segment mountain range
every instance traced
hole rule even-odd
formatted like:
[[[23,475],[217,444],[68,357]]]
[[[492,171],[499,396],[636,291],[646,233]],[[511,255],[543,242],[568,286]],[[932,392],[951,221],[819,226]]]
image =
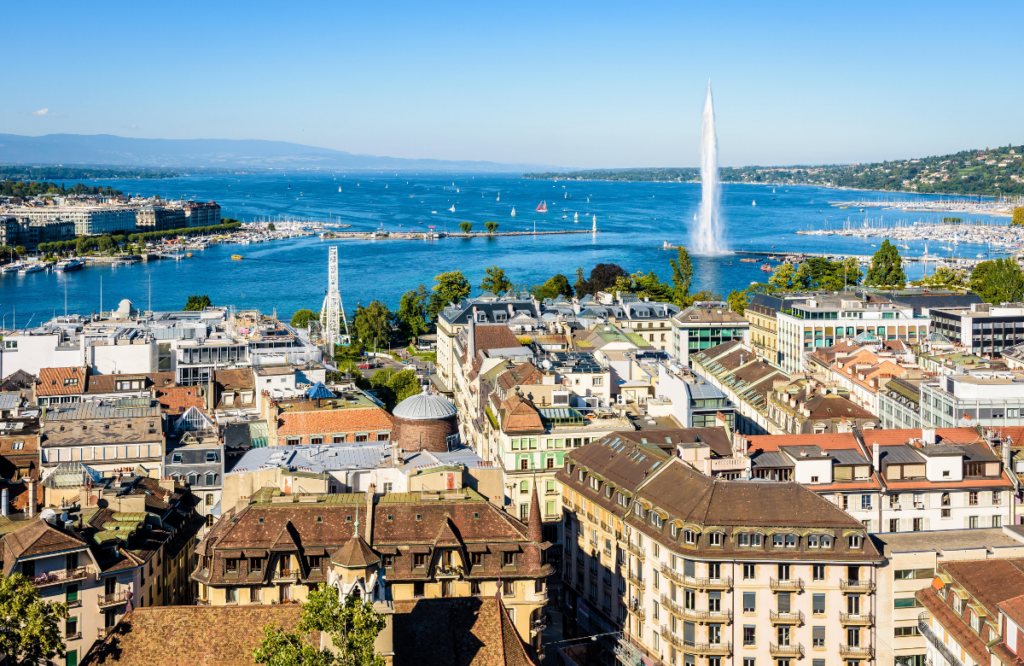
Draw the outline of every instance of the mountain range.
[[[354,154],[342,151],[280,141],[209,139],[151,139],[122,137],[114,135],[51,134],[42,136],[0,134],[0,164],[43,165],[73,165],[168,168],[185,169],[255,169],[393,170],[416,171],[491,172],[560,171],[558,167],[522,164],[506,164],[484,161],[457,161],[397,158]]]

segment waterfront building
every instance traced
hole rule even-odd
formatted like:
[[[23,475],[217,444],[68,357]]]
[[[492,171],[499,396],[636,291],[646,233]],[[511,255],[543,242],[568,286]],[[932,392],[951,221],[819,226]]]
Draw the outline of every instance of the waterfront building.
[[[921,384],[921,422],[924,427],[954,427],[962,425],[970,425],[992,427],[1024,426],[1024,419],[1021,412],[1024,407],[1024,372],[977,370],[964,375],[941,377],[934,381],[927,381]]]
[[[671,320],[672,329],[670,351],[673,356],[685,365],[689,365],[690,354],[714,347],[725,342],[734,341],[749,342],[750,330],[750,322],[730,309],[728,303],[719,301],[698,301],[673,316]]]
[[[926,662],[940,666],[955,666],[966,663],[1013,665],[1023,662],[1024,648],[1021,627],[1024,623],[1024,560],[1016,558],[976,561],[939,562],[931,585],[916,592],[915,597],[924,608],[918,615],[918,629],[927,641]]]
[[[938,568],[942,563],[1000,559],[1018,559],[1024,557],[1024,537],[1009,527],[996,529],[955,530],[876,534],[871,537],[886,558],[887,564],[878,571],[878,604],[875,622],[877,637],[877,663],[899,666],[921,666],[926,664],[928,638],[919,629],[919,617],[924,610],[915,593],[931,587]]]
[[[0,243],[13,247],[20,245],[29,248],[36,248],[40,243],[59,242],[75,239],[75,225],[73,221],[57,219],[35,220],[6,215],[0,215]]]
[[[769,416],[768,399],[776,382],[789,382],[790,378],[780,367],[761,358],[741,342],[731,341],[696,353],[690,357],[693,372],[724,393],[730,402],[738,408],[735,429],[742,434],[782,433],[783,429]]]
[[[222,223],[221,214],[221,207],[216,202],[204,202],[188,201],[180,204],[184,214],[185,222],[185,227],[205,227],[218,225]]]
[[[47,408],[42,416],[41,445],[41,464],[45,473],[63,462],[81,462],[104,474],[135,470],[140,467],[158,478],[162,475],[162,468],[165,452],[165,437],[162,413],[156,400],[130,399],[108,404],[79,403]]]
[[[999,355],[1005,350],[1024,342],[1024,308],[1019,304],[992,305],[985,303],[975,303],[969,307],[949,308],[936,308],[931,311],[935,330],[951,341],[959,350],[975,355],[992,358]]]
[[[873,659],[876,573],[883,560],[861,523],[799,484],[720,480],[707,477],[653,443],[634,443],[613,435],[571,452],[558,476],[566,509],[566,550],[563,570],[564,604],[579,636],[596,635],[605,652],[601,664],[615,654],[628,663],[646,662],[674,664],[737,663],[749,659],[796,660],[802,658],[867,662]]]
[[[923,339],[929,334],[931,318],[924,314],[916,314],[913,306],[889,301],[877,301],[853,292],[840,292],[833,294],[812,294],[804,301],[792,304],[791,310],[777,312],[777,334],[781,367],[788,372],[808,371],[809,367],[806,355],[817,348],[830,347],[843,337],[855,338],[869,332],[874,340],[902,340],[912,345]]]
[[[64,205],[62,206],[22,206],[10,208],[7,213],[21,219],[28,219],[31,223],[68,222],[74,225],[74,236],[97,236],[97,235],[134,232],[136,227],[136,209],[130,206],[118,205]]]
[[[198,564],[191,577],[198,583],[201,603],[213,605],[250,605],[302,601],[312,587],[322,584],[337,585],[343,595],[358,588],[360,596],[387,604],[437,599],[500,596],[521,639],[536,644],[547,595],[547,579],[553,569],[545,560],[539,512],[532,512],[528,526],[493,505],[473,490],[375,495],[371,487],[365,494],[297,495],[263,491],[231,508],[197,547]]]
[[[188,226],[184,208],[154,205],[147,205],[139,208],[136,213],[136,229],[141,232],[164,231],[184,228]]]

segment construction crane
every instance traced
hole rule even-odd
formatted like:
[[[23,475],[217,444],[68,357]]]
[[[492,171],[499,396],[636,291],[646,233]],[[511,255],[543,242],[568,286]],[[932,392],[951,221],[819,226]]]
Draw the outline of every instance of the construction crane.
[[[326,335],[326,340],[332,351],[337,344],[348,346],[351,342],[349,329],[339,288],[338,269],[338,255],[336,246],[331,246],[329,252],[328,287],[321,312],[321,326]],[[341,335],[340,326],[343,322],[346,333]]]

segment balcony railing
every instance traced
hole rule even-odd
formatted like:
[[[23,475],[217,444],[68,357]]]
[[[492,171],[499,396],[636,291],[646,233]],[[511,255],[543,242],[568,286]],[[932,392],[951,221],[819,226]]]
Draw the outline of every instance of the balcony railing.
[[[646,619],[646,613],[644,607],[638,603],[634,602],[634,603],[627,604],[627,608],[628,612],[637,617],[642,621]]]
[[[784,591],[801,592],[803,589],[803,583],[802,579],[797,579],[779,580],[774,578],[770,578],[770,588],[774,591]]]
[[[274,572],[273,577],[274,581],[280,581],[297,580],[300,572],[296,569],[279,569]]]
[[[711,656],[727,656],[732,654],[732,642],[706,643],[688,643],[684,640],[684,649],[689,650],[700,655]]]
[[[663,565],[660,570],[664,577],[680,585],[684,585],[687,584],[687,580],[681,573]]]
[[[114,627],[100,627],[97,631],[97,640],[104,640],[108,634],[112,631]]]
[[[804,623],[804,615],[802,611],[790,612],[784,612],[770,611],[770,620],[773,625],[799,625]]]
[[[866,580],[850,580],[844,579],[840,581],[841,590],[844,592],[863,593],[872,592],[875,590],[875,586],[874,582]]]
[[[90,571],[89,567],[82,566],[74,568],[58,570],[40,574],[33,578],[33,584],[37,587],[42,587],[85,579],[89,575]]]
[[[852,658],[873,659],[873,649],[868,646],[856,646],[842,645],[841,643],[839,650],[841,658]]]
[[[637,557],[642,560],[646,559],[646,554],[644,550],[638,546],[630,542],[627,542],[626,547],[629,552]]]
[[[772,656],[781,657],[802,658],[804,655],[804,649],[802,644],[788,645],[777,645],[773,643],[769,643],[769,652]]]
[[[646,585],[644,580],[640,576],[638,573],[632,571],[628,571],[626,575],[627,580],[639,589],[645,589]]]
[[[874,624],[874,616],[870,613],[840,613],[840,620],[842,625],[865,626],[869,626]]]
[[[107,594],[99,595],[97,599],[98,606],[101,608],[127,603],[129,593],[128,590],[123,590]]]
[[[662,625],[660,635],[663,640],[667,640],[670,644],[679,649],[685,649],[684,641],[678,636],[672,633],[670,629],[667,625]]]
[[[945,643],[942,638],[936,635],[930,624],[930,614],[927,610],[918,615],[918,629],[920,634],[923,635],[937,652],[942,655],[946,662],[952,666],[964,666],[962,661],[952,651]]]
[[[695,584],[702,589],[730,589],[732,586],[732,577],[719,577],[717,578],[698,578],[694,579]]]
[[[82,636],[81,630],[79,630],[74,633],[65,635],[65,641],[79,640]]]
[[[684,618],[682,619],[703,623],[715,623],[730,624],[732,620],[732,611],[728,609],[717,611],[711,611],[691,609],[687,609],[671,599],[668,595],[663,594],[661,597],[662,606],[677,616]]]
[[[544,620],[533,620],[530,625],[531,635],[535,635],[542,632],[547,626],[547,622]]]

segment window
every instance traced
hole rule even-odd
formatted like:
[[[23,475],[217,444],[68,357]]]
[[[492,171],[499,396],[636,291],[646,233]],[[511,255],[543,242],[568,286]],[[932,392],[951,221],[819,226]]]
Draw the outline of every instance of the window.
[[[720,547],[722,546],[723,536],[721,532],[711,532],[708,536],[708,546]]]
[[[756,613],[756,592],[743,592],[743,613]]]
[[[814,626],[812,630],[812,646],[816,648],[821,648],[825,647],[825,626]]]
[[[502,596],[515,596],[514,581],[502,581]]]
[[[263,558],[249,558],[248,562],[249,572],[252,573],[262,572],[263,568]]]
[[[423,597],[425,592],[424,593],[425,584],[422,582],[414,582],[414,597]]]
[[[743,566],[743,580],[751,580],[755,579],[756,575],[756,565],[754,564],[745,563]]]
[[[862,544],[862,536],[859,534],[852,534],[847,537],[847,545],[848,549],[860,549]]]
[[[812,565],[812,576],[813,580],[817,581],[821,581],[825,580],[825,574],[826,570],[825,565]]]
[[[869,510],[872,508],[871,495],[863,494],[861,497],[861,510]]]
[[[899,627],[895,627],[895,631],[894,633],[895,637],[908,637],[920,635],[918,628],[915,624],[911,626]]]
[[[968,493],[968,506],[977,506],[979,502],[979,492],[973,491]]]
[[[502,562],[502,566],[506,567],[510,567],[515,566],[516,560],[516,554],[513,552],[509,552],[505,551],[507,552],[503,552]]]
[[[921,602],[912,596],[910,597],[898,598],[894,599],[894,609],[909,608],[915,608],[922,607]]]
[[[226,573],[238,573],[238,558],[227,558],[225,561],[225,569]],[[150,573],[152,574],[152,570]]]
[[[422,567],[426,565],[426,554],[416,553],[418,554],[414,554],[414,567]]]
[[[826,595],[823,593],[814,593],[812,596],[812,613],[815,615],[824,615],[826,611]]]
[[[743,646],[756,646],[756,625],[744,625],[743,630]],[[753,658],[749,658],[752,665],[753,663]],[[745,658],[744,663],[746,665],[747,661]]]
[[[250,603],[261,603],[262,589],[258,587],[251,587],[250,590]]]

